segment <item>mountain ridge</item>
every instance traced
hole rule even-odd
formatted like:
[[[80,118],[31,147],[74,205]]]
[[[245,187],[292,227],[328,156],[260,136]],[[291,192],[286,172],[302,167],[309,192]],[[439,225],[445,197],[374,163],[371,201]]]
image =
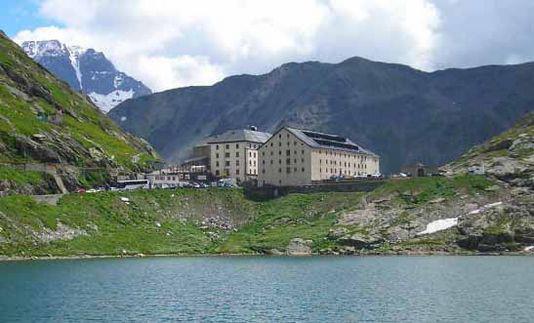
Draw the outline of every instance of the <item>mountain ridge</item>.
[[[232,128],[240,128],[253,124],[265,131],[273,131],[284,124],[343,135],[383,156],[384,173],[397,171],[404,164],[420,161],[430,164],[442,165],[459,156],[467,149],[510,127],[522,115],[532,110],[534,103],[534,92],[528,84],[534,83],[534,64],[494,65],[460,69],[448,69],[431,72],[421,71],[402,64],[375,62],[364,58],[354,57],[335,64],[316,62],[286,63],[265,74],[257,75],[245,74],[230,76],[211,86],[178,88],[123,102],[110,112],[110,116],[124,129],[149,141],[167,160],[178,161],[187,157],[190,148],[203,137]]]

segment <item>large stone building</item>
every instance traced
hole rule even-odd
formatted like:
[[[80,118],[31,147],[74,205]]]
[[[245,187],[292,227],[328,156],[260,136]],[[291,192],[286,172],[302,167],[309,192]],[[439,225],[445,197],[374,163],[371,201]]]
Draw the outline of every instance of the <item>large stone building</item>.
[[[237,182],[241,182],[256,179],[258,174],[258,150],[259,146],[267,141],[271,135],[270,133],[260,132],[254,127],[248,129],[230,130],[218,135],[210,136],[207,143],[210,147],[210,167],[211,171],[216,177],[227,178],[235,178]]]
[[[283,186],[306,185],[316,182],[330,179],[335,176],[354,177],[363,177],[379,175],[379,156],[357,145],[349,139],[336,135],[326,134],[317,132],[284,127],[279,130],[258,149],[260,163],[258,181],[259,186],[268,185]]]

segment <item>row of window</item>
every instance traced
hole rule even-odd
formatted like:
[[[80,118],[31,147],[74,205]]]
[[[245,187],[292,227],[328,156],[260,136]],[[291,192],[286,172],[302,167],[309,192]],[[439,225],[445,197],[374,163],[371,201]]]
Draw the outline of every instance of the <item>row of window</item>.
[[[328,166],[328,164],[337,166],[338,164],[336,160],[325,160],[325,162]],[[353,168],[367,168],[367,164],[358,164],[354,163],[353,166]],[[351,163],[349,162],[347,163],[346,161],[342,163],[340,160],[339,165],[340,166],[351,167]],[[319,162],[322,165],[323,160],[320,159]]]
[[[336,157],[338,156],[344,158],[360,159],[362,161],[367,161],[367,156],[363,155],[352,154],[340,153],[335,152],[337,151],[327,150],[318,150],[319,154],[331,155],[332,156]]]
[[[256,161],[254,160],[249,160],[249,166],[256,166]],[[231,161],[227,160],[225,162],[225,166],[229,166],[231,165]],[[236,166],[240,166],[240,160],[236,160],[235,163]],[[220,166],[220,162],[218,161],[216,161],[215,164],[216,167],[218,167]]]
[[[254,149],[258,148],[259,144],[250,144],[250,143],[245,147],[250,148],[254,148]],[[240,148],[240,144],[238,143],[236,143],[235,146],[236,149],[238,149]],[[230,144],[225,144],[225,149],[230,149]],[[215,147],[216,150],[219,150],[220,146],[219,144],[216,144]]]
[[[286,156],[290,156],[291,154],[291,150],[286,150],[285,153]],[[282,155],[282,151],[280,149],[278,152],[278,155]],[[294,155],[297,155],[297,150],[295,150],[293,151]],[[305,151],[303,150],[301,150],[301,154],[304,155]],[[274,152],[272,151],[270,151],[270,155],[273,156]],[[262,154],[263,158],[265,155],[265,151],[263,151]]]
[[[230,174],[230,170],[226,168],[223,172],[224,176],[229,176]],[[250,169],[250,174],[253,175],[257,175],[257,171],[256,169],[252,169],[251,171]],[[215,170],[215,174],[216,176],[220,176],[221,174],[220,170]],[[235,175],[240,175],[240,169],[236,169],[235,171]]]
[[[286,167],[286,174],[290,174],[291,172],[291,167]],[[293,167],[293,172],[296,173],[298,172],[298,168],[297,167]],[[301,169],[301,172],[305,172],[305,168],[303,166]],[[282,168],[279,168],[278,171],[280,173],[282,173]],[[265,174],[265,169],[262,169],[262,174]]]
[[[289,158],[288,157],[285,161],[285,162],[287,165],[291,164],[291,159]],[[294,160],[293,158],[293,162],[295,165],[298,161],[296,157]],[[266,165],[265,160],[262,160],[262,165]],[[269,161],[272,166],[273,163],[273,159],[269,160]],[[282,159],[280,159],[278,160],[279,164],[282,164]],[[300,160],[303,164],[304,162],[304,158],[301,158]]]
[[[249,157],[254,158],[256,158],[258,153],[250,151],[252,152],[249,152]],[[224,156],[226,157],[224,158],[230,158],[230,153],[228,152],[226,152]],[[215,156],[216,159],[220,158],[220,154],[218,153],[216,153]],[[240,157],[240,153],[238,152],[236,152],[235,155],[235,157]]]
[[[367,173],[363,171],[354,171],[343,169],[339,169],[339,173],[337,168],[324,168],[324,172],[328,174],[343,175],[359,176],[366,175]],[[319,173],[323,173],[323,168],[319,168]]]

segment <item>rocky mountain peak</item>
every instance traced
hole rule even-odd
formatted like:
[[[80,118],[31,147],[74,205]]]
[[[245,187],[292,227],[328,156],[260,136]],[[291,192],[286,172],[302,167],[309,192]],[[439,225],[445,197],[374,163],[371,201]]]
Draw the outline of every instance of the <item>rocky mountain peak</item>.
[[[32,41],[23,41],[21,46],[25,53],[30,57],[49,70],[59,78],[66,82],[75,90],[87,94],[91,99],[102,111],[107,112],[116,105],[128,99],[150,94],[151,90],[141,82],[116,69],[112,62],[108,60],[104,54],[91,48],[84,48],[79,46],[64,44],[57,40]]]

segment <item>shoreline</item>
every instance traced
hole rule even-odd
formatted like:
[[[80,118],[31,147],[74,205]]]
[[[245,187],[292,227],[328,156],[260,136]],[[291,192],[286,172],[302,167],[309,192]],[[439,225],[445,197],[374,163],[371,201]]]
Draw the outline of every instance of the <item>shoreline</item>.
[[[294,255],[280,254],[282,255],[266,254],[150,254],[106,255],[82,255],[60,256],[30,256],[26,257],[20,256],[6,256],[0,255],[0,263],[7,262],[23,262],[32,261],[55,260],[73,260],[96,259],[151,258],[170,258],[174,257],[178,258],[193,257],[197,258],[204,257],[282,257],[295,258],[318,257],[393,257],[399,256],[404,257],[417,257],[448,256],[461,256],[465,257],[482,256],[489,256],[493,257],[504,256],[524,256],[522,257],[534,256],[534,253],[528,252],[490,252],[486,253],[476,252],[457,253],[445,252],[397,252],[395,253],[371,253],[349,254],[316,254]]]

